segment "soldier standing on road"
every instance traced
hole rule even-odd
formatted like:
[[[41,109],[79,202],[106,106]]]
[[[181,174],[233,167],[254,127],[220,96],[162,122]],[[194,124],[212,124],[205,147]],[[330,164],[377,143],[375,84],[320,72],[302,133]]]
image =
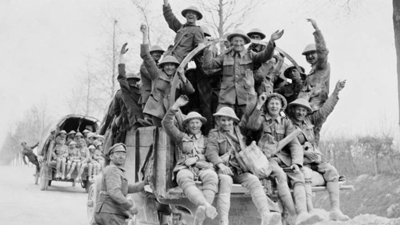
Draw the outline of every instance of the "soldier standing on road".
[[[176,34],[173,48],[167,51],[166,55],[172,55],[177,59],[179,63],[195,48],[204,41],[204,32],[200,27],[196,25],[197,20],[201,20],[203,16],[199,10],[196,7],[192,6],[183,10],[182,14],[186,19],[186,23],[182,24],[175,16],[172,11],[171,7],[168,0],[164,0],[163,11],[164,16],[169,26]]]
[[[25,159],[25,155],[27,157],[30,162],[36,166],[36,173],[39,173],[40,171],[40,166],[36,155],[34,154],[32,149],[36,148],[37,147],[39,143],[34,144],[36,145],[31,146],[27,146],[27,144],[26,142],[22,142],[21,144],[23,148],[22,153],[22,158],[25,165],[27,165],[27,163]]]
[[[110,148],[105,154],[110,158],[110,165],[105,168],[103,172],[103,179],[99,196],[99,200],[96,204],[95,211],[95,221],[97,225],[126,225],[126,219],[129,218],[129,212],[134,213],[136,212],[136,208],[131,201],[129,201],[126,197],[128,193],[136,193],[144,191],[145,182],[144,181],[133,184],[128,184],[128,181],[125,175],[125,170],[123,166],[125,162],[126,154],[126,149],[125,145],[121,143],[117,143]]]

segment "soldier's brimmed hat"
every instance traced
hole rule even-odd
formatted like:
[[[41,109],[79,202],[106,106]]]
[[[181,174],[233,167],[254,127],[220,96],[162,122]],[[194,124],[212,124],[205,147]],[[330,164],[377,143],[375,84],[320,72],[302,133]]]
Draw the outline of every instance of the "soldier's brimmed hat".
[[[250,37],[251,35],[256,34],[260,35],[261,36],[261,40],[265,39],[266,35],[259,29],[258,28],[254,28],[248,32],[247,35],[248,36]]]
[[[96,138],[96,134],[92,132],[89,132],[88,136],[87,134],[87,138]]]
[[[231,42],[231,39],[236,36],[239,36],[243,38],[244,39],[246,44],[247,44],[251,42],[250,38],[246,35],[247,34],[243,32],[245,31],[239,30],[235,30],[235,31],[227,36],[227,40]]]
[[[220,108],[217,112],[212,115],[216,117],[221,116],[223,116],[231,118],[238,122],[241,120],[236,116],[236,115],[233,109],[229,107],[224,107]]]
[[[126,75],[127,79],[132,79],[133,80],[140,81],[141,80],[140,75],[133,73],[127,73]]]
[[[307,99],[301,98],[299,98],[297,99],[292,102],[288,104],[288,108],[290,109],[295,106],[300,106],[306,108],[308,112],[308,114],[312,113],[313,111],[310,105],[310,104]]]
[[[302,53],[302,55],[305,55],[310,52],[316,52],[316,47],[315,43],[311,43],[313,44],[308,44],[305,48]]]
[[[91,132],[89,130],[85,129],[83,132],[83,134]]]
[[[151,45],[150,52],[150,53],[157,52],[161,52],[162,55],[165,51],[166,50],[162,49],[159,45],[153,45],[152,47]]]
[[[177,68],[180,64],[179,62],[174,56],[168,55],[164,57],[163,58],[159,64],[160,67],[164,67],[162,66],[167,63],[171,63],[176,64]]]
[[[96,137],[97,139],[101,139],[104,140],[105,139],[103,135],[97,134]]]
[[[78,144],[74,141],[70,141],[68,145],[69,146],[73,145],[77,145]]]
[[[285,68],[284,75],[285,77],[291,79],[290,73],[293,69],[297,69],[297,67],[295,66],[292,66],[288,67],[286,70]],[[304,76],[306,75],[305,73],[305,69],[303,67],[299,66],[299,67],[301,71],[299,71],[300,75]]]
[[[93,145],[89,145],[88,148],[89,149],[95,149],[97,148]]]
[[[78,137],[76,136],[83,137],[83,134],[81,132],[77,132],[75,136]]]
[[[186,13],[189,11],[192,11],[196,13],[197,15],[197,20],[201,20],[203,17],[202,13],[200,12],[198,8],[194,6],[191,6],[187,8],[181,11],[183,12],[181,13],[183,17],[186,17]]]
[[[106,150],[106,155],[108,155],[108,156],[115,152],[125,152],[126,154],[126,145],[122,143],[118,143],[114,144],[112,147],[111,146],[107,152]]]
[[[266,108],[268,103],[271,99],[275,97],[276,98],[280,99],[281,100],[282,106],[281,111],[284,111],[285,110],[287,106],[287,102],[284,96],[281,95],[277,93],[272,93],[268,95],[267,94],[267,98],[265,102],[264,107]]]
[[[72,130],[67,134],[70,135],[75,135],[77,133],[73,130]]]
[[[207,119],[197,112],[193,112],[195,111],[188,113],[182,123],[184,127],[184,124],[185,126],[187,122],[190,122],[188,121],[195,119],[199,119],[204,125],[207,121]]]
[[[62,134],[67,135],[67,132],[64,130],[62,130],[57,134],[61,135]]]

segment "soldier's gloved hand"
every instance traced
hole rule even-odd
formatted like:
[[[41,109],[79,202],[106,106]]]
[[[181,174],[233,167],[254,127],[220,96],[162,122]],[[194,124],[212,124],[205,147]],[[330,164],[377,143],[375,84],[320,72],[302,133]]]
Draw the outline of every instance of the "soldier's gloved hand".
[[[224,163],[220,163],[219,165],[218,163],[219,172],[222,174],[229,175],[233,176],[233,173],[231,169],[223,164]]]
[[[198,158],[196,157],[192,157],[185,160],[185,165],[189,167],[190,166],[194,165],[198,160]]]

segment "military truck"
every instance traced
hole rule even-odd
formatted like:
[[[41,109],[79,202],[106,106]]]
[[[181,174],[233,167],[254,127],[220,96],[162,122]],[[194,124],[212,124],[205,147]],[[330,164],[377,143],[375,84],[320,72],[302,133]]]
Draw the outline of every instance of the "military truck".
[[[166,224],[162,219],[162,215],[167,215],[171,213],[171,208],[180,211],[187,224],[193,224],[193,218],[196,208],[185,196],[182,190],[172,178],[173,169],[177,161],[178,156],[175,143],[171,140],[162,128],[157,128],[153,126],[129,130],[126,135],[125,143],[127,147],[126,161],[125,163],[126,175],[130,183],[138,182],[148,178],[150,185],[145,185],[145,193],[133,194],[130,196],[138,209],[138,213],[131,218],[130,224],[143,225],[155,225]],[[261,223],[261,218],[252,200],[248,190],[244,188],[239,184],[233,184],[231,199],[231,206],[229,216],[229,223],[235,225],[252,225]],[[101,174],[95,180],[95,185],[90,186],[88,195],[87,208],[87,213],[90,224],[94,221],[94,211],[102,180]],[[272,211],[281,212],[285,216],[285,212],[279,199],[273,181],[264,179],[259,181],[263,183],[266,194],[271,198]],[[218,40],[203,44],[192,51],[182,62],[180,67],[185,68],[188,62],[199,52],[206,47],[219,41]],[[175,92],[178,76],[175,76],[172,85],[170,99],[170,106],[175,100]],[[203,224],[211,225],[218,224],[218,215],[214,220],[207,219]],[[312,188],[314,192],[327,190],[321,182],[322,186]],[[341,183],[341,190],[350,189],[353,187]],[[323,180],[322,176],[316,173],[316,180],[319,182]],[[197,180],[196,184],[201,190],[201,182]]]
[[[85,129],[90,129],[95,132],[99,129],[98,119],[92,117],[74,114],[70,114],[63,117],[57,122],[52,124],[47,128],[44,136],[41,141],[39,145],[39,149],[38,154],[40,158],[41,163],[40,180],[40,190],[44,191],[48,189],[49,186],[51,186],[53,181],[67,182],[71,182],[74,187],[75,185],[75,179],[77,175],[77,169],[73,172],[69,180],[65,179],[63,180],[55,178],[56,172],[56,161],[52,160],[51,156],[54,150],[55,144],[54,138],[56,138],[51,135],[51,131],[60,132],[58,131],[64,130],[68,133],[72,130],[81,132]],[[81,186],[88,191],[91,184],[88,180],[87,167],[82,175],[82,179]]]

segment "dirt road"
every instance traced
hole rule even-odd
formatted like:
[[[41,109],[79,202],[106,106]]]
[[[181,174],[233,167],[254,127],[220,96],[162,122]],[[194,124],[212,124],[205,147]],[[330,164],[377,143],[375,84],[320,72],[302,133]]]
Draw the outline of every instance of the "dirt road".
[[[86,213],[86,201],[87,195],[84,190],[79,184],[72,188],[72,183],[58,182],[54,182],[47,191],[40,191],[38,185],[34,185],[34,179],[33,174],[35,169],[32,167],[23,167],[1,166],[0,171],[0,223],[6,225],[48,225],[52,224],[65,225],[88,225]]]

